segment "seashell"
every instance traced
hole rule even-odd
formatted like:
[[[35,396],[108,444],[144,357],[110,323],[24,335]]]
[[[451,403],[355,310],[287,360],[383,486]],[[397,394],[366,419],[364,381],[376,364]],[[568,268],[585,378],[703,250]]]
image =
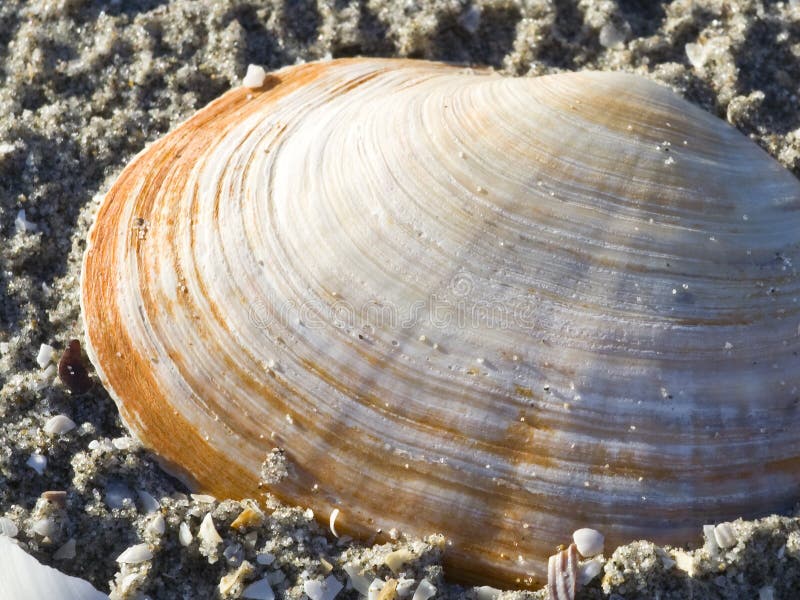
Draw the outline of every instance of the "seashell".
[[[800,183],[745,136],[657,84],[629,74],[584,72],[515,80],[491,72],[409,60],[352,59],[294,66],[266,76],[262,87],[232,89],[136,157],[107,193],[89,237],[81,282],[87,353],[130,429],[195,491],[221,498],[259,497],[265,491],[311,508],[323,523],[337,508],[336,532],[366,538],[375,532],[446,533],[448,574],[456,579],[526,586],[546,578],[549,550],[586,524],[604,531],[608,547],[640,537],[673,544],[689,542],[700,524],[790,508],[798,496],[800,348],[797,279]],[[275,447],[282,449],[283,470],[260,488],[261,465]]]
[[[108,596],[100,592],[85,580],[65,574],[58,570],[42,564],[7,537],[0,535],[0,583],[0,597],[10,599],[87,600],[109,600]]]
[[[548,577],[547,590],[548,600],[574,600],[578,585],[579,569],[577,545],[573,543],[566,549],[550,557],[548,563]]]
[[[149,560],[153,558],[153,554],[148,543],[140,543],[127,548],[117,557],[116,561],[121,564],[138,564]]]
[[[580,555],[584,557],[591,557],[602,553],[604,548],[604,536],[599,532],[590,528],[581,528],[574,532],[572,538]]]

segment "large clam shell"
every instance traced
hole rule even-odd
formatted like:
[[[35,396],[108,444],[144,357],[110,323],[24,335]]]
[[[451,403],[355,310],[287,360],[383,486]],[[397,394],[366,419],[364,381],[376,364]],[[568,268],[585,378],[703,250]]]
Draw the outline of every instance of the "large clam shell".
[[[800,348],[797,279],[800,183],[741,133],[653,82],[627,74],[586,72],[524,79],[417,61],[356,59],[290,67],[272,74],[260,90],[232,89],[139,155],[109,190],[91,232],[81,283],[89,355],[130,428],[193,488],[220,496],[258,496],[264,461],[273,447],[284,449],[289,476],[269,479],[268,489],[282,498],[311,506],[322,519],[339,508],[336,530],[366,537],[380,530],[447,534],[451,575],[521,585],[546,578],[547,556],[578,527],[589,525],[605,532],[608,546],[642,536],[667,543],[691,540],[701,523],[787,508],[798,498]]]

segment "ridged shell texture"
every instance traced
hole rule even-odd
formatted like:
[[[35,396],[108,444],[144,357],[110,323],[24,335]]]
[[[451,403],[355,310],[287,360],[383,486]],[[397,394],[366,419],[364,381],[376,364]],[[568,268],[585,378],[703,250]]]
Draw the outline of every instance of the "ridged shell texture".
[[[495,73],[417,61],[354,59],[289,67],[270,75],[261,89],[234,88],[140,154],[112,185],[91,232],[81,283],[89,355],[129,427],[194,489],[223,497],[259,496],[263,464],[273,448],[282,448],[289,476],[269,478],[264,490],[312,508],[324,520],[338,507],[337,531],[367,537],[377,532],[445,533],[449,573],[456,578],[521,586],[546,578],[547,557],[579,527],[590,526],[606,534],[606,548],[637,537],[679,543],[695,538],[700,524],[787,508],[798,499],[800,457],[798,256],[800,183],[741,133],[659,85],[631,74],[583,72],[535,78],[505,78]]]

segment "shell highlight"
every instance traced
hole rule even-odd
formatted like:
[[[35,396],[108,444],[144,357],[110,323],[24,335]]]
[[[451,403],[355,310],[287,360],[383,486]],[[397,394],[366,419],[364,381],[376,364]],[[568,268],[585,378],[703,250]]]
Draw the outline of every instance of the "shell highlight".
[[[194,490],[222,497],[260,497],[260,482],[282,499],[310,506],[324,522],[337,508],[336,531],[366,537],[395,528],[412,534],[444,533],[451,542],[446,555],[451,577],[520,586],[546,580],[548,555],[576,529],[589,525],[605,534],[607,548],[638,537],[679,544],[693,539],[700,524],[789,508],[800,496],[798,255],[800,183],[741,133],[654,83],[628,74],[588,72],[512,80],[490,72],[410,60],[349,59],[290,67],[268,75],[262,88],[231,90],[136,157],[108,192],[90,234],[81,281],[88,354],[130,429]],[[285,459],[283,476],[262,475],[262,466],[275,447]]]

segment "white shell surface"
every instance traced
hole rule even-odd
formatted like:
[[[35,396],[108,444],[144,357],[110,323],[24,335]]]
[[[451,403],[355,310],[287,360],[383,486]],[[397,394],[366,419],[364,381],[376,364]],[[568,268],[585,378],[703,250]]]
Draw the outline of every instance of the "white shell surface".
[[[545,575],[547,556],[583,522],[597,525],[612,545],[641,537],[674,542],[689,541],[700,523],[788,508],[798,498],[798,408],[800,182],[733,128],[649,80],[618,73],[577,73],[523,80],[416,61],[348,60],[297,66],[271,74],[259,90],[234,89],[138,156],[108,193],[90,237],[81,284],[89,355],[131,429],[194,487],[217,497],[257,495],[262,463],[274,447],[284,448],[289,475],[268,489],[325,517],[338,507],[337,531],[367,536],[378,529],[447,534],[449,563],[459,576],[479,581],[530,582]]]
[[[55,569],[40,563],[7,537],[0,535],[0,584],[0,600],[108,600],[108,596],[98,591],[88,581],[67,575]]]

